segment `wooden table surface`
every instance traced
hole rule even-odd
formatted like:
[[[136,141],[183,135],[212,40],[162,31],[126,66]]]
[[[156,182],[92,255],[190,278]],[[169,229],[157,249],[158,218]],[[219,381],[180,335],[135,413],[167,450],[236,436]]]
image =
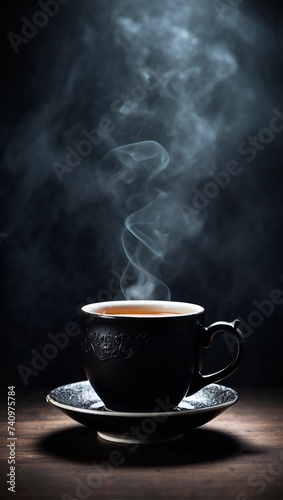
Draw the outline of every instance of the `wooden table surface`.
[[[106,442],[98,438],[95,431],[78,424],[45,401],[46,390],[32,390],[28,393],[16,396],[16,493],[8,492],[7,477],[9,470],[7,441],[7,393],[2,391],[1,418],[1,499],[31,500],[35,499],[62,500],[85,500],[89,498],[118,500],[143,499],[226,499],[244,500],[255,499],[283,499],[283,391],[279,389],[237,389],[240,397],[239,402],[217,418],[201,428],[186,433],[183,439],[171,443],[155,445],[140,445],[135,452],[129,452],[129,445]],[[110,453],[118,450],[122,465],[111,465],[109,461]]]

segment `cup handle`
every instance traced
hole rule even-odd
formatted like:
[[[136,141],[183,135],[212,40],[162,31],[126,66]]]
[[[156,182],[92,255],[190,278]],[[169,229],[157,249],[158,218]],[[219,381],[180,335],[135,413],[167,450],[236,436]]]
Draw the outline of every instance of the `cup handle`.
[[[224,368],[212,374],[204,375],[199,372],[187,395],[193,394],[209,384],[218,382],[226,378],[236,371],[240,363],[244,353],[244,336],[239,327],[240,323],[240,319],[237,319],[232,322],[227,322],[223,321],[214,323],[208,327],[203,327],[203,335],[202,346],[205,348],[209,348],[216,333],[225,331],[233,334],[237,341],[237,352],[235,357],[230,364],[229,364]]]

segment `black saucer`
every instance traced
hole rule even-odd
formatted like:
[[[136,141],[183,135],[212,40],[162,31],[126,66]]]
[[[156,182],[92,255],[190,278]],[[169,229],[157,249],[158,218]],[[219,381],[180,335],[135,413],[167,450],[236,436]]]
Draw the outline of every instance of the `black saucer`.
[[[238,398],[237,392],[228,387],[216,384],[209,385],[190,397],[185,397],[174,411],[163,411],[152,413],[130,413],[107,411],[88,381],[82,381],[55,388],[47,395],[46,400],[56,406],[73,419],[82,424],[96,429],[100,437],[106,440],[122,443],[140,443],[145,444],[175,440],[182,437],[183,433],[191,429],[201,426],[215,418],[237,402]]]

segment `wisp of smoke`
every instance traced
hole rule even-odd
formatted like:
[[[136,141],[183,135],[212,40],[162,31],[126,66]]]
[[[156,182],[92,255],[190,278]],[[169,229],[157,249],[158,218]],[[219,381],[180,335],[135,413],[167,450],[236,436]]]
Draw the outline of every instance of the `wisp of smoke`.
[[[172,1],[166,0],[161,3],[145,0],[137,4],[129,0],[122,0],[115,5],[112,16],[116,43],[123,49],[127,66],[132,76],[140,77],[146,89],[152,81],[156,82],[153,92],[147,92],[143,99],[136,100],[129,96],[121,101],[117,111],[117,118],[122,129],[129,128],[138,136],[142,135],[157,139],[165,146],[166,150],[157,142],[147,140],[118,147],[105,157],[97,170],[102,191],[107,187],[115,210],[119,211],[123,204],[124,227],[121,238],[123,250],[128,260],[121,282],[121,289],[127,299],[145,298],[170,299],[169,287],[161,280],[161,269],[165,262],[170,263],[166,270],[168,279],[184,269],[183,242],[188,236],[192,238],[202,229],[205,215],[190,218],[190,227],[184,229],[180,215],[181,202],[188,199],[187,193],[199,180],[214,172],[221,157],[221,149],[232,137],[236,144],[253,122],[256,112],[256,79],[252,73],[251,61],[242,59],[247,51],[253,46],[253,56],[256,57],[256,44],[262,29],[255,21],[236,8],[226,16],[219,17],[215,2],[203,0],[199,2]],[[132,276],[135,282],[124,287],[123,280],[127,283],[126,276]]]
[[[169,300],[170,296],[169,288],[158,278],[159,267],[165,257],[169,238],[171,238],[174,226],[172,222],[175,217],[175,212],[179,208],[169,200],[169,193],[162,190],[159,185],[170,160],[165,149],[158,143],[151,141],[145,141],[120,147],[107,154],[100,164],[97,170],[97,177],[102,191],[108,193],[112,200],[116,198],[115,207],[121,207],[121,200],[126,199],[127,208],[132,211],[125,219],[125,227],[121,235],[122,245],[128,262],[121,279],[121,290],[127,299],[154,298]],[[135,282],[125,287],[124,284],[129,276]]]
[[[129,286],[121,284],[124,295],[129,298],[169,298],[169,283],[188,266],[184,241],[199,235],[207,216],[204,212],[187,226],[180,211],[181,203],[191,205],[192,189],[223,165],[232,146],[239,142],[270,106],[270,98],[259,77],[259,66],[263,45],[268,52],[267,29],[245,10],[245,2],[220,16],[213,0],[164,0],[160,1],[144,0],[87,0],[68,4],[65,9],[66,15],[49,21],[50,31],[41,41],[32,76],[24,91],[34,105],[15,126],[5,154],[7,176],[18,179],[13,186],[13,196],[5,195],[6,216],[12,215],[9,233],[19,235],[17,250],[11,259],[15,276],[22,275],[22,285],[17,280],[11,285],[22,298],[26,296],[25,282],[30,284],[29,295],[31,302],[41,301],[38,292],[43,280],[46,291],[58,287],[58,278],[65,290],[69,282],[61,272],[53,273],[53,269],[71,265],[80,250],[75,244],[65,245],[66,236],[61,235],[61,226],[74,243],[87,231],[98,234],[107,264],[113,261],[119,269],[124,266],[124,277],[130,273],[132,279]],[[112,123],[112,133],[103,137],[103,144],[96,148],[59,184],[52,167],[54,161],[65,163],[67,146],[75,149],[82,137],[82,130],[95,128],[104,116]],[[113,215],[111,225],[105,221],[105,200]],[[82,282],[78,271],[72,278],[74,288]],[[95,244],[88,240],[87,256],[93,255]],[[29,217],[29,206],[37,210],[37,217]]]

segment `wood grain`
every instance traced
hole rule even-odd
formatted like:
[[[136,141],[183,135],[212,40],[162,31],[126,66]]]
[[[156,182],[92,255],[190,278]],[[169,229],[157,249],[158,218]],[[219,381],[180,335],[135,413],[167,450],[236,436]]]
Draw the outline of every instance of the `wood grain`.
[[[239,389],[240,401],[226,412],[213,421],[199,429],[187,433],[182,440],[167,444],[153,445],[141,445],[133,452],[130,445],[121,445],[104,442],[92,430],[75,423],[51,405],[45,402],[45,396],[48,390],[34,390],[16,397],[16,432],[17,436],[16,451],[16,494],[8,493],[6,481],[9,468],[7,461],[7,394],[2,392],[1,419],[1,499],[34,500],[81,499],[85,500],[89,498],[118,500],[133,499],[220,499],[248,500],[252,499],[283,500],[283,391],[279,389]]]

